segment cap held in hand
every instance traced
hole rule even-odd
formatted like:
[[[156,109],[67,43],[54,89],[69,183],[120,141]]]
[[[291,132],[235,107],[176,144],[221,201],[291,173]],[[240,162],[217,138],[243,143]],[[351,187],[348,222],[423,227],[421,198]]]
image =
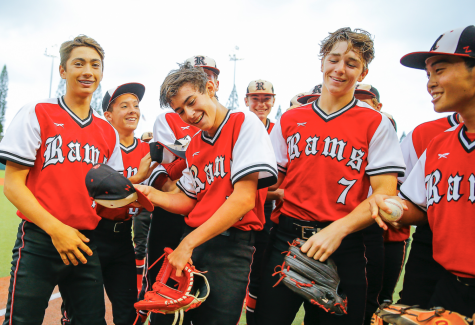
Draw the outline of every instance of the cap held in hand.
[[[139,190],[135,189],[132,183],[120,173],[113,169],[109,166],[104,164],[96,164],[90,169],[86,175],[86,186],[90,197],[92,197],[96,203],[108,208],[120,208],[136,201],[137,201],[148,211],[153,211],[154,207],[151,201],[142,193]]]

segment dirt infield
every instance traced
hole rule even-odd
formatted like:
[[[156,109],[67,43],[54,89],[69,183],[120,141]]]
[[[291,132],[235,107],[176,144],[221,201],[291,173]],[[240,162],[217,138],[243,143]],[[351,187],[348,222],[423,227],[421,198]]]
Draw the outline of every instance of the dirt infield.
[[[61,297],[54,299],[50,300],[48,307],[46,310],[45,317],[42,325],[56,325],[60,323],[60,319],[61,315],[60,308],[62,300]],[[10,277],[0,278],[0,322],[3,322],[4,318],[4,309],[6,306],[8,295],[8,289]],[[107,324],[113,325],[111,307],[110,302],[106,295],[106,320]],[[58,293],[58,288],[56,287],[53,293],[54,294]]]

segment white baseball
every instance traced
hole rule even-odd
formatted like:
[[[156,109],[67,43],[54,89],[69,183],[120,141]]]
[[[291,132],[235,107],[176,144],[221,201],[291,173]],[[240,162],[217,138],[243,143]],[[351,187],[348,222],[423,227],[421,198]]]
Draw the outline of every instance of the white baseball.
[[[379,213],[385,221],[392,222],[396,222],[401,219],[401,218],[403,214],[403,207],[401,203],[395,199],[388,199],[384,200],[385,203],[391,211],[391,214],[389,214],[384,211],[380,208]]]

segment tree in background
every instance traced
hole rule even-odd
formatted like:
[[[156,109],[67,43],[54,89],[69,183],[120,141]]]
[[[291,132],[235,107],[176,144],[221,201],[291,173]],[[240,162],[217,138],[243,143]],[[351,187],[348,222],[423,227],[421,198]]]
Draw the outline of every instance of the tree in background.
[[[103,115],[102,104],[103,97],[101,88],[101,84],[100,83],[98,87],[96,90],[93,94],[91,102],[91,107],[101,116]]]
[[[0,74],[0,141],[2,137],[3,138],[4,129],[5,115],[7,103],[6,98],[7,98],[8,86],[8,74],[7,69],[5,64],[4,66],[1,73]]]
[[[275,117],[276,121],[278,118],[279,120],[282,114],[281,107],[281,106],[280,104],[279,106]]]
[[[66,80],[61,78],[56,92],[56,97],[58,98],[64,96],[66,92]]]
[[[102,108],[102,101],[103,97],[100,83],[99,86],[93,94],[93,96],[91,102],[91,106],[98,114],[102,116],[103,115]],[[61,79],[56,92],[56,97],[60,97],[65,95],[66,91],[66,83],[65,79]]]

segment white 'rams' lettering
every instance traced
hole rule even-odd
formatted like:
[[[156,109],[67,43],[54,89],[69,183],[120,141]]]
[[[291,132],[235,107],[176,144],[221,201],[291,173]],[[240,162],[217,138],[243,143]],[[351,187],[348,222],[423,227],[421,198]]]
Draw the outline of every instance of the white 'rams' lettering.
[[[213,169],[213,165],[214,164],[210,163],[206,165],[205,166],[204,171],[205,171],[207,179],[208,184],[211,184],[214,180]]]
[[[468,180],[470,185],[470,195],[468,199],[471,203],[475,203],[475,178],[474,174],[471,174]]]
[[[58,163],[63,163],[64,159],[62,151],[62,139],[61,135],[56,135],[56,136],[48,138],[45,143],[46,147],[46,149],[44,155],[45,161],[43,167],[44,168],[49,165],[54,165]]]
[[[425,177],[426,189],[427,207],[429,207],[435,203],[438,204],[442,197],[439,195],[439,191],[437,186],[441,179],[441,174],[439,170],[435,170],[435,171]]]
[[[351,168],[356,170],[359,172],[363,161],[362,158],[364,157],[365,153],[365,152],[360,149],[358,149],[352,148],[352,152],[350,157],[350,161],[348,162],[346,166],[350,166]]]
[[[448,202],[453,201],[451,200],[457,201],[461,198],[460,191],[460,184],[463,178],[463,176],[459,176],[458,173],[454,176],[450,176],[448,180],[448,184],[447,199]]]
[[[224,165],[225,157],[223,156],[217,156],[215,160],[214,172],[214,176],[224,178],[226,174]]]
[[[287,144],[290,161],[296,158],[299,158],[301,153],[299,150],[298,145],[298,143],[301,137],[299,133],[295,133],[297,134],[292,135],[287,138]]]
[[[125,178],[129,178],[137,174],[138,170],[137,168],[133,168],[129,166],[129,168],[128,166],[126,170],[127,172],[127,177]]]
[[[70,149],[70,150],[67,157],[70,162],[79,161],[82,159],[80,151],[81,144],[78,142],[73,142],[71,141],[68,145],[68,146]]]
[[[337,138],[330,139],[332,138],[328,137],[324,139],[325,144],[323,149],[322,155],[326,156],[330,156],[332,159],[336,157],[338,161],[340,161],[344,159],[343,155],[344,149],[347,143],[342,140],[338,140]]]
[[[315,148],[317,148],[317,144],[319,139],[319,137],[315,136],[314,137],[310,137],[306,139],[307,144],[305,148],[305,153],[307,156],[314,155],[319,151]]]
[[[88,164],[95,164],[98,162],[100,153],[99,149],[94,146],[95,145],[89,146],[91,145],[87,144],[83,146],[85,152],[84,159],[83,161],[87,163]]]
[[[205,186],[198,177],[198,170],[196,166],[194,165],[192,165],[190,169],[193,179],[193,185],[195,189],[196,194],[197,194],[203,190],[204,190]]]

